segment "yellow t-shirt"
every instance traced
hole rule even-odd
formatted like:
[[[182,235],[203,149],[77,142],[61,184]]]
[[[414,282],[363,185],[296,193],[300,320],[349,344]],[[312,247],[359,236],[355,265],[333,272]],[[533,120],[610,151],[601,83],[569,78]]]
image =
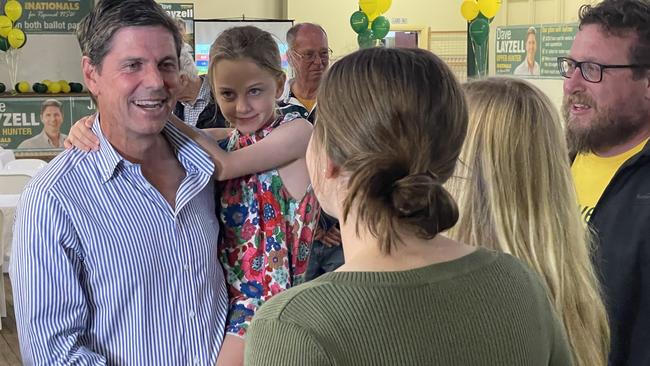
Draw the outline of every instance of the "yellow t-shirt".
[[[589,222],[594,208],[598,202],[602,194],[616,172],[628,159],[642,150],[648,140],[646,140],[628,151],[612,157],[601,157],[592,153],[580,154],[576,156],[571,168],[576,188],[582,218],[585,222]]]
[[[314,106],[316,102],[316,99],[304,99],[296,97],[305,108],[310,112],[312,111]]]

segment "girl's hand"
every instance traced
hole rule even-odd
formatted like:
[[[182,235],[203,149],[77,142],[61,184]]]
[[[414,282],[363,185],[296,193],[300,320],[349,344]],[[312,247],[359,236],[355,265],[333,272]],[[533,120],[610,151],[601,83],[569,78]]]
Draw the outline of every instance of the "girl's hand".
[[[73,146],[80,150],[87,152],[92,151],[97,151],[99,148],[99,140],[91,130],[95,119],[97,115],[93,114],[80,119],[74,123],[67,137],[64,142],[64,146],[67,150],[73,147]]]

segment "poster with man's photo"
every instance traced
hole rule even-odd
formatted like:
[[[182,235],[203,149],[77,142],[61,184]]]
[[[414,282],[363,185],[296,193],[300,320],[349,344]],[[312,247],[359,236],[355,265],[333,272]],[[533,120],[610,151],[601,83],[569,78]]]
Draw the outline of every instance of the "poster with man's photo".
[[[0,98],[0,146],[6,149],[11,149],[20,152],[51,152],[56,153],[63,149],[63,143],[73,123],[82,117],[95,113],[95,106],[89,96],[62,96],[9,97]]]
[[[190,3],[160,3],[161,7],[173,18],[175,19],[183,35],[184,48],[189,50],[193,57],[195,53],[194,20],[194,4]]]
[[[557,65],[557,57],[567,56],[577,30],[577,24],[536,24],[534,25],[527,25],[500,27],[496,28],[495,61],[495,69],[497,75],[513,75],[528,78],[560,78]]]

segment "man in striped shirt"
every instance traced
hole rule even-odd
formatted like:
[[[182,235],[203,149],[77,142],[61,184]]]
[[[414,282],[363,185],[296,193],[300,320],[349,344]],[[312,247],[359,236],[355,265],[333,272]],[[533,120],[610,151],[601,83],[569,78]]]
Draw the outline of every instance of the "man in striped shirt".
[[[23,361],[27,365],[214,365],[223,337],[227,306],[227,298],[222,269],[216,256],[218,229],[215,213],[212,178],[214,166],[209,159],[190,139],[166,124],[178,85],[178,60],[182,41],[174,23],[153,0],[101,0],[79,25],[78,36],[81,48],[84,80],[97,103],[99,113],[92,128],[100,141],[100,150],[89,153],[73,150],[64,151],[28,184],[17,210],[11,269],[17,324]]]

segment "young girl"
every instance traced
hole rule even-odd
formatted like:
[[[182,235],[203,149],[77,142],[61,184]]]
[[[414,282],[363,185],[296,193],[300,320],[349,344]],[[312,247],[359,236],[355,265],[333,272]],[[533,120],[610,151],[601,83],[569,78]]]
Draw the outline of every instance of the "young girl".
[[[174,125],[199,143],[215,162],[215,177],[221,181],[220,216],[225,228],[224,242],[220,247],[220,259],[226,273],[231,300],[227,333],[217,364],[234,365],[243,363],[243,338],[253,316],[261,305],[272,296],[301,282],[306,269],[314,227],[317,221],[318,204],[311,190],[305,162],[305,152],[312,128],[309,122],[294,115],[278,116],[275,111],[276,100],[281,94],[285,79],[278,48],[270,33],[251,26],[227,29],[213,43],[210,53],[209,78],[217,104],[227,120],[235,129],[228,134],[224,152],[211,137],[191,128],[176,118],[170,118]],[[89,130],[81,124],[76,124],[69,139],[81,148],[89,148],[83,141],[92,141]]]

